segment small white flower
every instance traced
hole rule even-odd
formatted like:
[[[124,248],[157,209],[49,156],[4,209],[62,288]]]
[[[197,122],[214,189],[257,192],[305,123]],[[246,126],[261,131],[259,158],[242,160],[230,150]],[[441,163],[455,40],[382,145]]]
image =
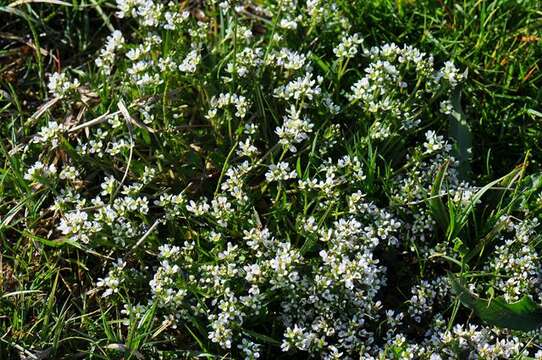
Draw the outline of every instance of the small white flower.
[[[429,130],[425,133],[426,138],[426,142],[423,144],[426,150],[426,153],[433,153],[438,151],[446,147],[448,145],[447,144],[444,140],[443,136],[436,135],[435,131]]]
[[[60,73],[56,72],[49,76],[49,80],[48,84],[49,92],[55,96],[62,98],[78,89],[80,85],[79,81],[76,77],[72,80],[69,79],[65,72]]]
[[[296,144],[308,139],[308,133],[312,132],[313,124],[306,117],[301,119],[299,110],[296,111],[295,107],[292,105],[287,111],[288,115],[284,117],[284,123],[282,127],[276,127],[275,133],[280,137],[279,143],[286,147],[292,152],[297,152]]]
[[[195,50],[190,51],[182,62],[178,67],[181,72],[190,73],[194,73],[196,70],[197,66],[200,62],[201,60],[201,56],[198,49],[193,49]]]
[[[37,143],[47,144],[47,143],[51,144],[53,148],[57,147],[60,139],[62,135],[66,129],[64,125],[50,120],[46,126],[42,127],[38,133],[33,137],[32,142]]]
[[[57,171],[56,167],[52,164],[48,166],[44,164],[40,161],[37,161],[28,169],[23,178],[30,181],[39,183],[42,179],[46,179],[51,177],[55,175]]]
[[[265,176],[268,182],[293,179],[297,176],[295,171],[291,171],[287,162],[281,162],[279,163],[270,165],[269,169],[266,173]]]
[[[357,32],[356,34],[343,37],[339,45],[333,49],[334,54],[339,58],[352,58],[358,53],[359,45],[363,43],[363,40]]]
[[[75,167],[71,166],[67,166],[63,168],[59,175],[59,178],[63,180],[74,180],[79,176],[79,172],[78,171]]]

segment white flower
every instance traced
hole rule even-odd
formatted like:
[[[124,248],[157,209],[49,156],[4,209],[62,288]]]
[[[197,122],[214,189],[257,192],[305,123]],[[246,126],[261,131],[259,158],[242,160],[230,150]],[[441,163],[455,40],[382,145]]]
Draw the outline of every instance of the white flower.
[[[287,70],[298,70],[304,67],[306,63],[307,59],[306,55],[286,48],[282,48],[277,54],[270,56],[270,60],[274,59],[276,65],[283,68]]]
[[[423,144],[426,149],[426,153],[433,153],[438,151],[446,147],[447,146],[447,142],[445,142],[443,136],[436,135],[435,131],[429,130],[425,133],[426,138],[426,142]]]
[[[268,182],[292,179],[296,177],[296,172],[290,170],[288,162],[281,162],[279,163],[270,165],[269,170],[266,172],[265,176]]]
[[[313,100],[314,97],[320,94],[321,90],[319,86],[313,78],[311,73],[309,73],[304,76],[299,77],[285,85],[280,86],[274,90],[274,96],[288,100],[292,98],[296,100]],[[318,77],[318,81],[320,81],[320,77]]]
[[[244,134],[251,136],[256,134],[257,128],[258,130],[258,125],[253,123],[247,123],[249,124],[245,124],[244,130]]]
[[[245,355],[245,360],[252,360],[259,359],[260,357],[260,345],[257,344],[244,338],[243,338],[241,343],[237,346]]]
[[[353,58],[358,52],[359,45],[363,43],[363,40],[358,33],[348,36],[343,36],[343,37],[339,45],[333,49],[334,54],[339,58]]]
[[[147,166],[145,166],[144,171],[141,177],[141,180],[143,184],[147,184],[151,182],[152,179],[156,176],[157,170],[154,168]]]
[[[166,259],[174,258],[179,255],[179,254],[181,250],[178,246],[172,246],[168,244],[163,244],[165,245],[161,245],[158,249],[160,254],[159,255],[161,258]]]
[[[276,127],[275,133],[280,137],[279,143],[286,147],[292,152],[296,152],[298,150],[294,145],[301,142],[304,140],[308,139],[308,133],[312,132],[313,125],[306,117],[301,119],[299,110],[296,111],[293,105],[287,111],[288,115],[283,117],[284,123],[282,127]]]
[[[32,138],[32,142],[37,143],[47,144],[47,143],[51,144],[53,148],[57,147],[61,136],[66,130],[64,125],[53,121],[49,121],[47,125],[41,128],[39,132]]]
[[[288,327],[284,335],[284,339],[281,345],[282,351],[286,352],[293,348],[296,348],[300,350],[307,350],[311,343],[311,339],[307,333],[305,333],[305,329],[295,324],[293,328]]]
[[[201,60],[201,56],[198,49],[193,49],[195,50],[190,51],[182,62],[178,67],[181,72],[190,73],[194,73],[196,70],[197,66],[200,62]]]
[[[453,109],[453,108],[452,104],[450,100],[445,100],[441,102],[440,103],[440,112],[444,114],[449,115],[452,113]]]
[[[245,117],[248,110],[250,106],[250,104],[244,96],[235,94],[227,93],[222,93],[217,97],[213,96],[210,101],[211,108],[210,108],[206,117],[210,119],[214,118],[217,114],[217,109],[221,109],[226,107],[230,105],[234,105],[236,109],[235,116],[241,119]]]
[[[24,176],[24,179],[34,182],[39,182],[43,179],[49,178],[55,175],[57,171],[56,167],[52,164],[48,166],[42,163],[41,161],[37,161],[28,169]]]
[[[107,39],[105,47],[101,49],[98,57],[95,61],[96,65],[103,70],[106,75],[108,75],[111,73],[111,69],[115,61],[115,53],[117,49],[122,48],[125,42],[124,38],[122,34],[119,30],[114,30],[111,34]]]
[[[79,176],[79,172],[78,171],[75,167],[71,166],[67,166],[63,168],[59,175],[59,178],[63,180],[74,180]]]
[[[442,68],[437,76],[437,78],[442,78],[448,81],[451,87],[455,87],[463,78],[463,75],[459,74],[459,70],[457,69],[452,61],[449,61],[445,62],[444,67]]]
[[[79,81],[76,77],[71,81],[64,72],[60,73],[56,72],[49,76],[49,80],[48,84],[49,92],[55,96],[61,98],[65,96],[78,89],[80,85]]]
[[[279,26],[284,29],[293,30],[297,29],[297,22],[294,20],[286,19],[284,18],[280,20]]]
[[[240,156],[252,157],[256,156],[259,152],[257,148],[252,144],[250,138],[247,138],[244,142],[242,141],[239,142],[239,148],[237,151],[237,155]]]
[[[113,267],[105,278],[98,278],[97,285],[98,288],[106,288],[102,295],[102,297],[107,297],[119,291],[119,287],[123,280],[123,272],[126,265],[126,262],[119,258],[116,263],[113,263]]]
[[[210,208],[210,206],[205,199],[203,199],[199,201],[201,202],[196,203],[194,200],[190,200],[190,202],[186,205],[186,209],[190,212],[197,216],[201,216],[204,215],[209,212]]]
[[[104,179],[100,186],[102,188],[101,195],[112,195],[115,189],[116,185],[116,180],[113,176],[109,176]]]
[[[57,228],[64,235],[68,235],[72,241],[80,241],[87,244],[90,240],[90,236],[101,230],[101,225],[95,221],[90,220],[87,211],[76,210],[65,214]]]

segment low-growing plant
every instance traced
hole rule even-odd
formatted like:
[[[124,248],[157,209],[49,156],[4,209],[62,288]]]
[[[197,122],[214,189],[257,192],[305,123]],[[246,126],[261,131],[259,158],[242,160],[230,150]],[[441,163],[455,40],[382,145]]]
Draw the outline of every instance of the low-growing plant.
[[[283,358],[364,359],[541,358],[537,303],[541,301],[539,247],[540,178],[528,174],[529,156],[503,177],[484,183],[471,167],[472,143],[478,141],[462,108],[461,93],[469,74],[451,61],[440,62],[411,44],[371,43],[349,23],[347,11],[335,3],[317,0],[248,2],[220,1],[168,3],[148,0],[116,0],[117,30],[113,29],[92,63],[47,74],[48,100],[2,143],[1,187],[11,190],[1,206],[0,234],[4,248],[0,323],[5,332],[0,346],[28,357],[77,355],[87,358]],[[28,243],[27,255],[7,250]],[[36,264],[44,264],[48,270],[33,278]],[[525,317],[533,320],[517,325]]]

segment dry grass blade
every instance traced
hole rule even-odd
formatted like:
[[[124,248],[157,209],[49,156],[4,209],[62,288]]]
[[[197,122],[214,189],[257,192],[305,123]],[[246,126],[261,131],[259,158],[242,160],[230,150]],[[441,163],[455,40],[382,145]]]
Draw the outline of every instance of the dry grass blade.
[[[21,291],[16,291],[4,294],[0,297],[3,299],[6,298],[11,297],[28,294],[38,293],[42,293],[41,292],[40,290],[19,290]]]
[[[7,6],[12,8],[21,5],[31,3],[46,3],[60,5],[72,7],[72,4],[63,1],[57,0],[18,0],[16,1],[11,3]]]
[[[38,110],[30,117],[28,121],[31,122],[38,120],[45,112],[56,104],[60,99],[59,97],[54,97],[38,108]],[[28,123],[24,125],[30,125]]]
[[[119,100],[118,105],[118,107],[120,111],[126,120],[138,127],[146,130],[151,133],[156,133],[156,130],[137,120],[132,117],[129,113],[127,109],[122,100]]]
[[[115,198],[118,192],[123,185],[127,177],[131,164],[133,156],[134,146],[135,146],[133,138],[133,133],[131,124],[133,123],[134,119],[132,119],[127,110],[122,100],[119,100],[118,105],[120,111],[124,117],[129,131],[130,139],[130,145],[128,161],[124,174],[118,186],[115,191],[110,198]]]
[[[0,32],[0,38],[8,40],[13,40],[23,44],[27,46],[35,51],[39,51],[41,55],[46,56],[51,56],[54,60],[58,62],[58,59],[51,53],[47,50],[40,47],[37,47],[33,42],[22,37],[11,33],[5,32]],[[20,50],[16,49],[13,49],[15,54],[16,53],[20,53]]]
[[[153,224],[146,232],[137,242],[132,248],[131,251],[132,252],[143,243],[146,238],[153,232],[160,223],[161,222],[160,218],[153,223]]]
[[[86,122],[82,124],[75,126],[68,130],[69,133],[74,132],[84,128],[86,128],[105,122],[108,118],[108,117],[116,115],[120,113],[119,111],[118,111],[111,114],[108,112],[104,113],[106,114],[101,115],[94,119]]]

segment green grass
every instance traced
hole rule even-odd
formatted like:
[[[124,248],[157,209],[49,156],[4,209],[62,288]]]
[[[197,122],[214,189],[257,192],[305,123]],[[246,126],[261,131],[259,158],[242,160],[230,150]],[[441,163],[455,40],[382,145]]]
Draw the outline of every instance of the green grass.
[[[475,145],[474,153],[479,154],[474,160],[480,171],[487,170],[489,177],[502,175],[512,166],[521,160],[526,151],[531,151],[538,165],[540,161],[540,103],[542,99],[540,84],[542,80],[541,45],[542,28],[541,21],[541,6],[539,1],[503,1],[358,1],[348,5],[351,17],[363,34],[370,34],[373,44],[384,40],[399,43],[414,43],[420,48],[435,55],[438,60],[451,59],[468,71],[469,81],[464,88],[463,99],[468,121],[475,133],[484,134]],[[358,16],[359,8],[369,16]],[[491,168],[486,167],[487,163],[492,164]]]
[[[93,70],[93,60],[112,27],[124,29],[126,34],[138,31],[134,24],[116,19],[112,2],[74,0],[67,6],[42,3],[28,3],[12,7],[0,0],[0,266],[0,359],[15,359],[25,354],[38,359],[52,358],[125,359],[154,358],[152,344],[173,358],[192,358],[197,354],[201,357],[220,358],[220,354],[205,336],[204,326],[196,320],[181,325],[175,335],[179,351],[168,349],[159,336],[164,330],[159,322],[153,322],[155,308],[151,307],[141,319],[132,319],[127,327],[122,327],[120,309],[102,300],[91,283],[108,271],[107,259],[116,258],[114,250],[66,243],[49,238],[58,219],[43,210],[57,190],[52,186],[31,187],[24,178],[26,154],[22,149],[39,127],[31,117],[48,99],[45,74],[68,68],[74,74],[85,74],[85,80],[95,88],[103,83],[102,92],[91,96],[99,105],[90,107],[84,115],[89,120],[107,111],[116,111],[111,105],[118,96],[117,89],[107,87],[118,79],[106,79]],[[484,275],[478,261],[492,246],[501,215],[527,210],[534,216],[540,215],[541,205],[538,198],[542,185],[538,173],[542,158],[542,8],[538,0],[448,1],[412,1],[357,0],[338,2],[338,7],[348,15],[353,31],[362,34],[368,46],[391,42],[410,44],[435,55],[436,64],[451,58],[459,69],[467,69],[468,77],[456,102],[468,127],[440,130],[465,143],[458,150],[468,163],[464,176],[492,188],[482,188],[478,196],[485,201],[481,206],[458,208],[441,200],[437,191],[430,205],[440,223],[439,233],[457,253],[457,258],[445,258],[443,267],[468,279]],[[175,91],[194,95],[194,107],[185,111],[194,120],[164,136],[169,142],[166,148],[156,136],[146,133],[146,145],[137,156],[143,159],[130,164],[136,172],[159,160],[146,157],[145,150],[163,146],[166,168],[154,190],[165,188],[184,189],[193,196],[215,192],[238,138],[236,120],[224,127],[217,126],[212,140],[201,128],[211,126],[200,121],[205,112],[204,104],[212,94],[195,82],[173,90],[165,83],[162,93],[154,94],[162,108],[163,119],[168,119],[176,102]],[[359,153],[367,168],[366,194],[387,204],[394,163],[388,161],[401,146],[394,142],[374,150],[371,144],[360,145],[356,126],[345,141],[350,153]],[[272,230],[286,237],[295,226],[296,219],[285,220],[292,210],[286,189],[275,192],[276,207],[264,195],[267,188],[258,188],[261,196],[254,211],[264,213]],[[273,128],[281,122],[281,105],[268,94],[260,94],[259,83],[254,83],[255,107],[267,137],[261,141],[273,148]],[[98,176],[112,168],[120,179],[127,165],[106,159],[95,159],[86,165],[96,170],[80,188],[98,190]],[[310,146],[301,150],[298,172],[307,176],[321,160]],[[335,35],[315,28],[321,42],[313,49],[301,49],[330,53]],[[84,107],[62,105],[68,112],[53,108],[40,120],[76,115]],[[339,90],[354,74],[347,73],[325,78]],[[178,233],[179,227],[163,228],[172,237],[197,237],[198,224],[193,224],[192,234]],[[223,53],[206,58],[212,68],[219,68],[226,57]],[[295,199],[304,205],[303,215],[309,214],[316,199]],[[148,255],[142,247],[126,257],[129,262]],[[320,218],[322,222],[339,216],[331,209]],[[269,157],[275,162],[286,154],[270,150]],[[158,235],[152,234],[144,241],[154,245],[160,242]],[[127,302],[139,302],[126,293],[119,295]],[[471,160],[464,150],[471,141],[473,146]],[[263,177],[264,170],[253,175],[255,184]],[[58,152],[59,159],[68,154],[71,146],[66,144],[65,153]],[[401,282],[409,274],[399,274],[393,281]],[[319,71],[325,73],[329,64],[321,62]],[[219,79],[208,76],[208,84],[218,83]],[[237,56],[235,47],[228,56]],[[231,229],[232,233],[241,233],[242,229]],[[317,133],[322,139],[330,134]]]

